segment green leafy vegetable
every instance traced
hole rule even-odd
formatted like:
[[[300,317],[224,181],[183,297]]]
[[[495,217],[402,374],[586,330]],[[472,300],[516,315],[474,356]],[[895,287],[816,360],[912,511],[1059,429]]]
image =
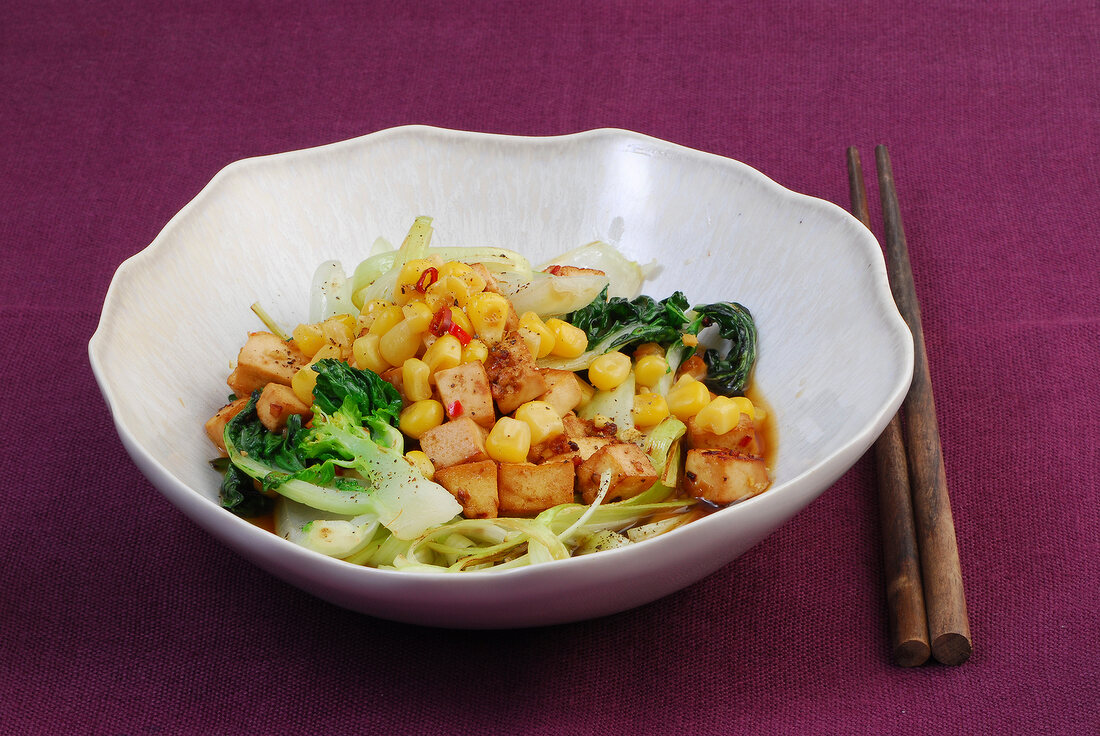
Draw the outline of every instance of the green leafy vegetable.
[[[757,354],[757,332],[754,320],[749,311],[738,303],[722,302],[694,307],[694,311],[701,320],[701,327],[716,325],[719,336],[729,344],[724,350],[713,348],[706,350],[703,357],[708,369],[704,384],[715,393],[728,396],[742,395],[749,382]]]
[[[244,409],[225,425],[224,440],[229,457],[235,469],[261,482],[264,493],[273,492],[323,512],[364,517],[360,524],[373,517],[400,539],[410,539],[455,516],[462,508],[446,489],[424,478],[402,455],[402,438],[395,426],[401,400],[395,389],[374,374],[331,359],[314,364],[318,374],[312,427],[303,429],[293,416],[285,432],[278,434],[268,431],[258,420],[255,405],[258,393],[253,395]]]

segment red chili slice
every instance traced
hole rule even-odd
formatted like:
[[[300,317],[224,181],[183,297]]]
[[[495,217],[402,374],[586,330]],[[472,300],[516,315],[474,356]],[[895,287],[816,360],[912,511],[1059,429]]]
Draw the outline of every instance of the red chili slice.
[[[456,337],[462,346],[468,345],[472,338],[462,327],[457,324],[453,323],[447,330],[448,334]]]
[[[421,293],[425,293],[429,287],[437,281],[438,281],[438,269],[434,267],[429,267],[423,271],[415,285],[416,290]]]
[[[463,407],[461,401],[457,400],[450,403],[447,407],[447,412],[449,417],[453,418],[460,415],[463,411]]]
[[[429,332],[434,336],[439,337],[449,332],[453,325],[451,312],[449,307],[444,307],[435,313],[429,325]]]

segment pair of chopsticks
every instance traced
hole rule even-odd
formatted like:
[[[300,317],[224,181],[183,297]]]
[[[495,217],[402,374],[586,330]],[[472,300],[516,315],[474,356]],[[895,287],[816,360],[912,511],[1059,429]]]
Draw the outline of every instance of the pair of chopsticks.
[[[901,412],[893,418],[874,446],[879,496],[892,650],[896,664],[908,667],[924,664],[930,656],[942,664],[960,665],[971,656],[972,644],[960,565],[920,315],[889,155],[885,145],[874,148],[883,217],[887,268],[893,297],[913,336],[915,347],[914,376]],[[846,151],[853,214],[870,229],[866,190],[858,150],[852,146]]]

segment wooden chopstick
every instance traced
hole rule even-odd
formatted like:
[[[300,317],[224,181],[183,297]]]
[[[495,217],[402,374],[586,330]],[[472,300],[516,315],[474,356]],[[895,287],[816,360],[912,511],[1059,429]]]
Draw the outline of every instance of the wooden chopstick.
[[[886,240],[886,258],[893,296],[913,335],[916,355],[912,385],[903,406],[906,427],[914,516],[917,530],[932,656],[942,664],[957,665],[968,660],[972,652],[972,643],[955,532],[920,314],[889,154],[885,145],[877,145],[875,153]]]
[[[926,661],[925,646],[937,661],[950,665],[963,664],[973,652],[960,564],[920,314],[888,149],[880,144],[875,153],[884,226],[887,269],[893,297],[914,338],[915,356],[913,381],[903,405],[905,433],[895,417],[875,446],[882,507],[884,549],[895,661],[908,667]],[[850,187],[857,216],[868,225],[866,198],[857,150],[848,149]],[[913,591],[914,565],[919,556],[922,596]],[[917,616],[919,598],[923,598],[924,616]],[[925,620],[928,626],[922,641],[920,629]],[[906,521],[905,506],[911,507],[911,520]],[[916,530],[916,545],[912,540],[912,529]],[[907,454],[908,474],[903,466]]]
[[[874,445],[874,449],[885,572],[889,623],[893,658],[899,666],[912,667],[924,664],[930,656],[929,638],[909,483],[908,466],[900,418],[896,413]],[[858,150],[853,147],[847,150],[847,159],[852,212],[867,228],[871,229],[864,178]]]

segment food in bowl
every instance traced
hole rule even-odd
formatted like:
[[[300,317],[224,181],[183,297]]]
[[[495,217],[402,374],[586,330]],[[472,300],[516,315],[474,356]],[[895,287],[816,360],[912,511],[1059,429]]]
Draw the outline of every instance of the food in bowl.
[[[431,248],[432,218],[419,217],[397,250],[380,242],[349,278],[335,261],[321,265],[315,277],[309,319],[286,332],[258,304],[252,306],[269,329],[250,333],[229,376],[230,401],[206,422],[206,433],[220,452],[221,504],[299,545],[354,564],[403,570],[466,571],[513,568],[621,547],[669,532],[720,508],[760,494],[769,487],[770,418],[761,401],[748,398],[757,349],[756,323],[747,309],[734,301],[692,306],[680,291],[660,300],[639,295],[645,272],[606,243],[594,242],[534,269],[523,255],[499,248]]]

